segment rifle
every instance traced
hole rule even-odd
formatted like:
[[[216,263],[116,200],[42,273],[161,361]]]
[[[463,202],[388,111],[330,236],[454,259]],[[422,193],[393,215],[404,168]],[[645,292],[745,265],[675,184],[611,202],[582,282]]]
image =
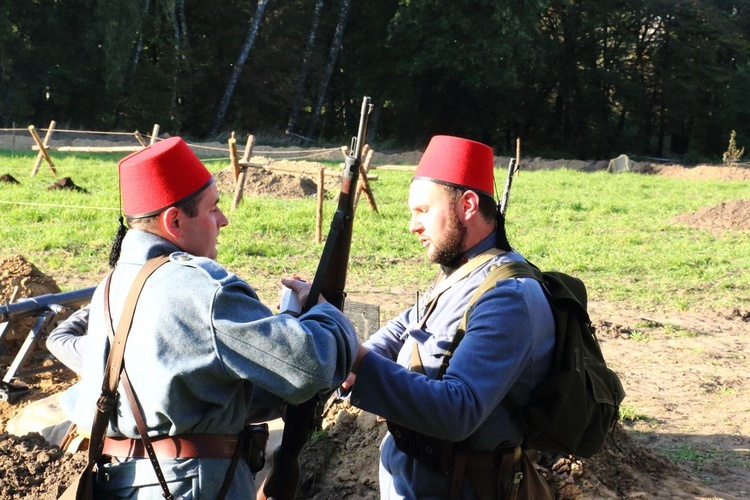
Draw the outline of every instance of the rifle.
[[[504,191],[502,199],[499,210],[504,217],[506,214],[507,208],[513,176],[518,170],[520,168],[516,162],[515,158],[510,158],[509,164]]]
[[[306,312],[316,304],[320,295],[337,308],[343,311],[346,293],[345,285],[352,235],[354,212],[354,203],[369,113],[372,108],[369,97],[364,97],[362,103],[358,131],[345,158],[344,169],[338,203],[307,301],[301,312]],[[257,492],[257,500],[292,500],[295,496],[299,479],[299,456],[310,436],[323,398],[319,396],[298,405],[288,405],[285,413],[283,434],[281,444],[273,451],[272,468]]]
[[[50,332],[50,328],[66,318],[79,307],[89,303],[96,287],[91,287],[64,293],[49,294],[23,299],[11,304],[0,305],[0,343],[8,331],[13,329],[14,322],[26,318],[36,318],[34,323],[25,340],[5,374],[0,385],[0,401],[6,401],[12,403],[19,397],[29,391],[26,385],[12,382],[14,378],[51,371],[61,367],[60,363],[23,372],[18,371],[28,360],[40,339]]]

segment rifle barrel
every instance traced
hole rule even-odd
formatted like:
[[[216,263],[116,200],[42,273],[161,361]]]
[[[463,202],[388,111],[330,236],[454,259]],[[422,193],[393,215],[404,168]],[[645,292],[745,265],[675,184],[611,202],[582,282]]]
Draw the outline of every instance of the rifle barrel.
[[[514,158],[510,158],[507,176],[502,199],[500,206],[500,213],[504,216],[506,215],[509,199],[513,176],[517,168],[516,162]]]
[[[13,319],[18,319],[36,316],[45,310],[47,310],[54,306],[76,306],[83,305],[89,302],[96,288],[95,286],[68,292],[53,294],[48,294],[22,299],[14,303],[5,305],[0,305],[0,321],[4,322]]]

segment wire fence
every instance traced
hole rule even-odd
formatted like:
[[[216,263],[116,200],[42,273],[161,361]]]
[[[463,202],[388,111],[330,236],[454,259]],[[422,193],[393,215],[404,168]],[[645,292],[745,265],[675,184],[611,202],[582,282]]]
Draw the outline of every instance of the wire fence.
[[[78,130],[53,128],[50,140],[47,145],[47,149],[51,151],[61,147],[68,148],[74,147],[82,150],[88,147],[101,147],[102,142],[109,142],[113,144],[121,145],[130,137],[132,146],[136,148],[141,146],[137,139],[138,134],[149,141],[160,141],[164,138],[145,133],[141,134],[137,131],[133,132],[109,132],[93,130]],[[267,146],[255,146],[254,151],[270,157],[292,161],[297,160],[319,160],[334,161],[341,158],[340,148],[336,147],[311,149],[291,146],[278,148]],[[13,128],[0,128],[0,147],[12,150],[23,150],[34,149],[35,142],[28,128],[11,127]],[[191,148],[199,155],[209,156],[205,161],[230,161],[229,150],[229,145],[217,141],[207,142],[186,141]],[[50,128],[36,128],[40,133],[49,134]]]
[[[129,141],[134,151],[143,147],[143,141],[151,143],[166,139],[150,134],[141,134],[137,132],[108,132],[93,130],[74,130],[54,127],[53,121],[48,128],[36,128],[32,126],[25,128],[0,128],[0,148],[16,151],[21,150],[35,152],[38,157],[36,163],[37,168],[46,169],[37,140],[33,137],[33,133],[46,135],[43,144],[46,153],[52,159],[59,153],[82,153],[89,154],[100,153],[119,154],[124,156],[130,152],[123,152],[121,146]],[[290,161],[333,161],[341,159],[341,148],[303,148],[297,147],[275,148],[264,146],[258,146],[253,149],[253,156],[262,164],[279,160]],[[211,142],[205,143],[186,141],[203,162],[212,164],[223,162],[231,168],[230,143]],[[87,210],[109,210],[116,211],[120,208],[12,201],[0,200],[0,205],[12,205],[56,209]],[[7,174],[20,178],[32,171],[32,165],[25,166],[16,162],[12,165],[0,165],[0,175]],[[84,168],[109,168],[117,166],[114,162],[86,163]],[[158,135],[158,125],[152,130]],[[85,165],[79,163],[77,169]],[[60,175],[55,171],[55,178]]]

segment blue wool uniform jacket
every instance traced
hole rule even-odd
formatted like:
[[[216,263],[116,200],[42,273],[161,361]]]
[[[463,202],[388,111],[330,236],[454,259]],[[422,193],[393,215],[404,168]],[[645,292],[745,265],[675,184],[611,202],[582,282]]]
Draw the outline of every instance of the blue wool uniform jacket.
[[[441,380],[436,379],[439,368],[473,293],[489,272],[491,265],[510,260],[524,260],[520,253],[510,252],[493,258],[442,294],[423,328],[418,329],[418,312],[422,315],[423,304],[416,305],[388,323],[364,344],[372,351],[363,358],[351,396],[352,404],[416,431],[450,441],[459,442],[468,449],[481,450],[512,447],[522,442],[522,434],[513,422],[501,401],[509,394],[520,404],[525,403],[532,388],[546,376],[554,343],[554,322],[549,305],[538,282],[527,278],[501,280],[477,302],[469,320],[466,333]],[[449,478],[434,472],[397,449],[388,433],[381,448],[381,494],[383,498],[447,498]],[[413,348],[418,348],[426,375],[408,370]],[[464,255],[468,259],[493,247],[494,234]],[[473,497],[465,483],[464,497]]]
[[[134,277],[150,257],[172,254],[169,261],[148,278],[139,300],[125,350],[124,364],[143,411],[150,436],[186,434],[239,434],[247,421],[258,422],[278,416],[283,402],[298,404],[320,392],[338,386],[349,373],[357,348],[356,332],[349,320],[331,304],[319,304],[298,319],[286,314],[273,315],[248,284],[212,260],[188,255],[157,235],[130,229],[124,239],[120,259],[112,277],[110,299],[115,330]],[[72,419],[82,429],[91,429],[96,399],[100,393],[109,343],[104,322],[103,285],[98,287],[92,299],[88,333],[84,349],[83,371]],[[175,498],[215,498],[229,465],[230,459],[159,459]],[[105,465],[108,481],[101,487],[122,497],[133,494],[140,498],[163,498],[149,459],[132,459]],[[140,437],[122,388],[118,407],[109,427],[109,436]],[[255,489],[249,468],[240,460],[228,498],[253,498]]]

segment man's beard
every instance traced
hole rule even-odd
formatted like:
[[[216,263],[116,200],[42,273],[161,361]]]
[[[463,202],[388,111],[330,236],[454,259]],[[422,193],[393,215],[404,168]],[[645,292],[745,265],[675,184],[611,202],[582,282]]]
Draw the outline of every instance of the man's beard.
[[[430,261],[439,265],[450,266],[456,262],[464,253],[463,244],[467,230],[465,226],[461,224],[455,212],[453,212],[446,223],[440,243],[433,239],[431,248],[427,256]]]

